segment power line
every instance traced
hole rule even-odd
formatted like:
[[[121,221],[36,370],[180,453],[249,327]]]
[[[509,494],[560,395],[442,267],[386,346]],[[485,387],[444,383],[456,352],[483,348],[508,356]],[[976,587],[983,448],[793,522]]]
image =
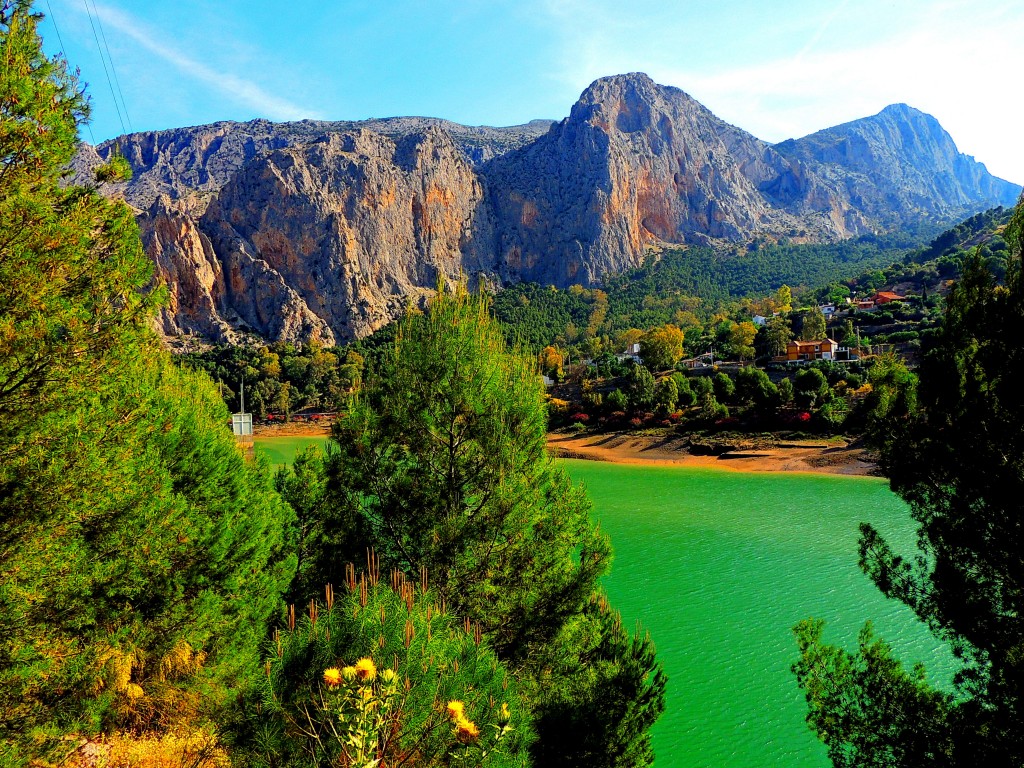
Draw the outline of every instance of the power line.
[[[113,84],[97,31],[89,5],[87,0],[83,0],[97,46],[112,98],[122,129],[123,134],[127,133],[124,120],[122,116],[120,107],[118,103]]]
[[[45,0],[50,20],[56,34],[62,55],[66,66],[68,65],[68,59],[56,19],[51,7],[49,0]],[[86,119],[84,123],[90,136],[91,143],[94,147],[97,144],[90,124]]]
[[[92,0],[94,10],[96,10],[96,22],[100,32],[110,65],[116,87],[121,100],[125,118],[127,120],[129,130],[134,131],[126,104],[116,71],[108,43],[106,38],[101,16],[96,5],[96,0]]]

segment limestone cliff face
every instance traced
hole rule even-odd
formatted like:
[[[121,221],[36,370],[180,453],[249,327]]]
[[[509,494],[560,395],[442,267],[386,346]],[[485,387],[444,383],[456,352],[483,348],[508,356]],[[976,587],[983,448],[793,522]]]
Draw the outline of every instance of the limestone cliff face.
[[[161,193],[175,199],[186,196],[209,200],[248,162],[272,150],[301,146],[320,141],[327,137],[357,130],[369,130],[396,140],[438,129],[448,134],[470,162],[479,163],[529,143],[549,129],[550,121],[536,120],[524,125],[506,127],[466,126],[434,118],[401,117],[360,121],[304,121],[285,123],[257,120],[241,123],[228,121],[186,128],[136,133],[103,143],[96,148],[84,144],[72,166],[80,182],[89,181],[92,170],[105,159],[116,144],[133,168],[133,178],[119,190],[126,200],[138,209],[147,209]]]
[[[176,298],[188,293],[195,316],[214,315],[218,326],[225,324],[252,330],[271,338],[292,340],[315,338],[328,344],[368,334],[388,322],[439,280],[449,281],[490,267],[464,256],[471,236],[484,239],[489,226],[480,208],[484,190],[467,159],[444,131],[433,128],[395,141],[366,130],[332,135],[312,144],[271,151],[245,166],[224,186],[194,226],[175,217],[176,231],[160,209],[147,213],[145,229],[157,233],[146,245],[158,252],[157,265]],[[192,264],[205,279],[184,284],[182,276]],[[180,299],[165,313],[176,317],[183,312]],[[173,332],[173,323],[165,319],[164,327]],[[202,332],[192,320],[187,327]]]
[[[500,234],[499,268],[508,276],[563,284],[599,282],[603,275],[639,264],[647,244],[747,240],[760,234],[837,238],[851,234],[845,226],[820,217],[799,218],[806,210],[806,190],[822,182],[806,180],[812,173],[774,151],[768,144],[720,120],[682,91],[654,84],[646,75],[637,73],[598,80],[586,90],[567,118],[532,144],[502,156],[485,166]]]
[[[233,342],[236,335],[226,320],[225,288],[222,266],[207,236],[200,231],[186,201],[174,201],[162,194],[139,220],[142,243],[147,253],[155,262],[156,274],[168,291],[168,302],[161,310],[158,320],[160,330],[168,336],[197,335],[220,342]]]
[[[679,89],[657,85],[645,75],[636,73],[599,79],[586,90],[565,120],[502,128],[470,127],[431,118],[392,118],[360,122],[224,123],[121,137],[117,143],[135,171],[131,183],[103,191],[121,196],[136,208],[145,245],[171,298],[159,321],[166,335],[194,334],[229,342],[248,331],[270,339],[340,341],[369,334],[430,293],[439,281],[464,277],[496,284],[530,279],[559,285],[599,283],[605,276],[641,263],[649,246],[669,243],[742,244],[756,237],[809,241],[832,240],[928,220],[945,221],[998,204],[1014,204],[1020,188],[989,175],[983,166],[961,153],[933,118],[899,104],[878,115],[774,146],[724,122]],[[84,146],[71,169],[83,180],[112,152],[114,141],[95,148]]]

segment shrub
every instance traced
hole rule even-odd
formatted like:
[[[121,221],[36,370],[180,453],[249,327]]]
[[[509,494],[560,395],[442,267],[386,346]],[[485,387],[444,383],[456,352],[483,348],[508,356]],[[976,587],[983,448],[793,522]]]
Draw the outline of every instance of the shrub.
[[[262,723],[251,763],[290,766],[324,765],[359,766],[397,763],[414,751],[417,766],[445,766],[455,762],[484,766],[526,766],[531,731],[515,682],[484,641],[479,625],[457,621],[427,586],[425,573],[415,584],[393,571],[389,586],[381,583],[372,568],[358,579],[350,566],[345,593],[336,600],[329,586],[324,604],[311,602],[307,615],[297,619],[293,605],[289,610],[288,629],[276,632],[267,654]]]

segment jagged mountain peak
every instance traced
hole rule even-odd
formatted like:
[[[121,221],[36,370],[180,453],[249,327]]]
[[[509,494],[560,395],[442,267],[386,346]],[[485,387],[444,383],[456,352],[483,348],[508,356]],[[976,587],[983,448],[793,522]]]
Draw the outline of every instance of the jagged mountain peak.
[[[775,149],[783,155],[806,164],[822,166],[822,174],[840,183],[869,217],[886,226],[929,218],[946,219],[969,213],[972,208],[1011,205],[1016,201],[1021,187],[989,174],[985,166],[959,151],[953,139],[935,117],[906,104],[892,104],[871,116],[851,121],[775,145]]]
[[[573,121],[588,121],[609,130],[613,128],[625,133],[632,133],[650,126],[666,115],[677,117],[686,112],[695,111],[705,117],[714,118],[710,111],[682,90],[674,87],[656,84],[646,73],[634,72],[625,74],[599,78],[588,86],[572,108],[568,120]]]
[[[117,192],[138,208],[143,240],[173,298],[160,322],[169,335],[190,331],[222,340],[248,329],[272,338],[338,341],[366,334],[391,319],[443,279],[467,275],[494,285],[528,279],[558,285],[593,285],[642,261],[651,245],[702,244],[735,246],[759,238],[808,242],[833,240],[926,220],[947,219],[1015,201],[1020,188],[995,178],[959,150],[935,118],[904,104],[892,104],[875,115],[773,146],[722,120],[681,89],[658,84],[641,72],[598,78],[586,88],[565,119],[503,128],[462,126],[439,118],[403,117],[363,121],[231,122],[121,137],[119,143],[136,176]],[[84,175],[110,151],[110,144],[81,150],[78,166]]]
[[[900,102],[887,105],[874,117],[889,116],[893,116],[904,119],[917,116],[923,116],[932,120],[936,120],[932,116],[905,103]]]

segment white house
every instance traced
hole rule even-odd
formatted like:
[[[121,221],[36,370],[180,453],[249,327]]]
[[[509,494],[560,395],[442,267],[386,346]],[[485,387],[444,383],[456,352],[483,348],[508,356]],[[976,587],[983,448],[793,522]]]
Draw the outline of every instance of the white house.
[[[626,350],[615,357],[621,362],[630,359],[637,363],[641,363],[640,352],[640,343],[635,343],[628,346]]]

